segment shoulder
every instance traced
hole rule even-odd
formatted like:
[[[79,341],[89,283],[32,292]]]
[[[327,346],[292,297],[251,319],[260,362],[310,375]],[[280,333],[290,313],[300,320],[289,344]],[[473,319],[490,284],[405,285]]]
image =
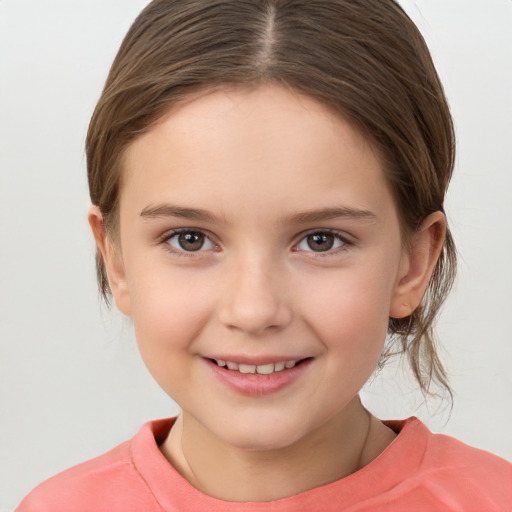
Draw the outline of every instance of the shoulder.
[[[512,464],[501,458],[484,450],[473,447],[447,435],[430,433],[424,463],[425,467],[438,471],[443,475],[450,475],[450,481],[457,481],[466,492],[471,489],[478,490],[490,495],[508,496],[508,504],[512,509]]]
[[[446,508],[443,510],[485,510],[490,511],[512,510],[512,464],[501,458],[483,450],[472,447],[450,436],[430,432],[427,427],[416,418],[412,418],[404,422],[388,422],[389,427],[402,423],[399,438],[404,434],[403,452],[407,452],[414,444],[421,446],[421,455],[407,483],[410,489],[415,488],[418,493],[426,495]]]
[[[118,511],[128,512],[142,509],[146,511],[161,510],[145,480],[141,477],[133,461],[132,450],[134,441],[149,443],[154,440],[151,429],[152,422],[144,425],[134,438],[119,445],[107,453],[66,470],[50,478],[35,488],[19,505],[15,512],[89,512],[93,510],[97,512],[105,511],[113,512]]]
[[[437,434],[433,433],[422,423],[418,420],[415,420],[414,428],[421,432],[426,440],[426,446],[423,463],[425,467],[444,469],[453,469],[458,468],[476,476],[482,476],[492,474],[494,478],[510,478],[512,474],[512,464],[508,462],[504,459],[486,451],[466,444],[453,437],[443,434]],[[506,480],[509,484],[512,480]]]

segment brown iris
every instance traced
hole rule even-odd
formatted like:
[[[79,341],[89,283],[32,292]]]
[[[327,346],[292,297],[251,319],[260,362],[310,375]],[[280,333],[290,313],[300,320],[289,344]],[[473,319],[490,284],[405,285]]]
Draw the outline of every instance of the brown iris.
[[[334,235],[327,233],[317,233],[307,236],[307,242],[308,246],[315,252],[321,252],[330,250],[334,244]]]
[[[178,242],[181,248],[187,251],[197,251],[202,248],[204,244],[205,235],[199,232],[185,232],[179,234],[178,238]]]

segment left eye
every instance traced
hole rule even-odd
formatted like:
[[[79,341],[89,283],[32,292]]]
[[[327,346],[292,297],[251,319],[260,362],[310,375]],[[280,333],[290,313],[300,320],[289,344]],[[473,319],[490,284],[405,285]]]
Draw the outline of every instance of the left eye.
[[[209,240],[205,234],[199,231],[180,231],[171,235],[166,241],[170,246],[179,251],[194,252],[211,249],[214,247],[213,243]]]
[[[339,236],[333,233],[327,232],[316,232],[310,234],[303,238],[297,246],[297,249],[302,251],[325,252],[341,247],[347,243]]]

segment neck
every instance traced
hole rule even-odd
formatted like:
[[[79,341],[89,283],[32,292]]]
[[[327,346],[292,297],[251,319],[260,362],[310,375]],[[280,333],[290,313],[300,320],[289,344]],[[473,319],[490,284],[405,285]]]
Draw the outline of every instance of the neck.
[[[372,461],[396,436],[381,423],[373,418],[362,406],[358,397],[343,412],[298,442],[279,449],[262,451],[244,450],[224,443],[207,431],[193,419],[184,414],[179,417],[161,448],[162,452],[180,474],[196,488],[206,494],[227,501],[243,502],[252,501],[271,501],[294,495],[336,481],[353,473]]]

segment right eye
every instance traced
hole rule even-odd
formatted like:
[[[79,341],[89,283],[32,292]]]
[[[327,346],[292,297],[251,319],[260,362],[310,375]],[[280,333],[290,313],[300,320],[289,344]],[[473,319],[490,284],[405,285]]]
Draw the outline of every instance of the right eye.
[[[201,231],[187,230],[181,230],[171,233],[164,241],[175,250],[181,252],[198,252],[214,248],[214,245],[208,237]]]

